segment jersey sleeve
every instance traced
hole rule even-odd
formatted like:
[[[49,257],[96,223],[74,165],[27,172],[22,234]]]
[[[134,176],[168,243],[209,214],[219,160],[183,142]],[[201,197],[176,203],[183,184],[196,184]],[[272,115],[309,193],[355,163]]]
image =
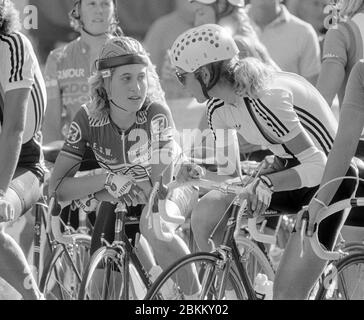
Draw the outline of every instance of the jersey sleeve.
[[[343,103],[342,109],[347,108],[354,109],[364,113],[364,60],[359,60],[356,64],[352,70],[348,81],[346,89],[345,96]]]
[[[4,72],[5,83],[3,85],[5,92],[12,90],[24,88],[31,88],[35,81],[35,72],[37,64],[35,55],[31,43],[25,36],[18,33],[14,33],[10,35],[3,36],[4,41],[7,43],[6,49],[1,59],[2,60],[1,67],[1,72]]]
[[[328,61],[341,64],[345,67],[347,63],[347,59],[348,59],[346,50],[347,46],[347,42],[342,25],[338,25],[337,29],[329,29],[325,37],[322,61]]]
[[[148,109],[148,113],[147,120],[149,124],[149,128],[151,137],[152,147],[153,151],[162,149],[169,143],[175,141],[175,126],[173,118],[170,110],[168,106],[157,103],[153,103]]]
[[[316,33],[313,28],[309,24],[303,45],[303,49],[300,51],[303,53],[300,59],[299,64],[299,74],[307,78],[317,75],[320,71],[321,65],[321,60],[320,62],[321,56],[320,47],[318,37]]]
[[[283,144],[291,140],[303,131],[303,129],[294,108],[293,96],[291,92],[280,89],[271,89],[269,95],[266,95],[261,99],[254,101],[254,108],[256,112],[259,123],[267,135],[274,143]]]
[[[217,171],[218,175],[227,176],[232,176],[239,170],[239,166],[238,162],[240,161],[239,150],[239,146],[236,129],[230,129],[224,120],[224,101],[216,98],[211,98],[207,104],[207,119],[209,127],[213,134],[215,142],[214,146],[215,150],[217,166],[218,170]]]
[[[68,157],[73,158],[77,160],[82,160],[87,145],[89,141],[89,122],[87,108],[86,106],[82,106],[75,116],[70,126],[68,134],[66,140],[62,149],[62,154]]]

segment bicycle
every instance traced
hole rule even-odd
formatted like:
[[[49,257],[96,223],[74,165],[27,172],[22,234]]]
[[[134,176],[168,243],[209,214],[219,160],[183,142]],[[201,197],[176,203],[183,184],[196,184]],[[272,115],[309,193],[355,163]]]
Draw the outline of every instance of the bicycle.
[[[151,197],[155,197],[157,193],[160,200],[159,211],[154,218],[154,227],[160,223],[160,218],[166,221],[170,221],[165,206],[165,200],[169,192],[176,188],[183,186],[190,186],[201,187],[208,190],[216,190],[228,194],[235,194],[236,196],[234,200],[225,213],[229,216],[222,244],[220,245],[211,252],[200,252],[190,254],[178,260],[163,272],[156,280],[148,291],[145,300],[159,299],[163,299],[164,285],[169,285],[172,281],[178,294],[174,297],[177,299],[184,299],[185,295],[197,294],[201,300],[242,299],[258,299],[252,284],[253,280],[251,274],[249,277],[248,267],[244,258],[240,253],[237,242],[234,236],[240,233],[240,224],[237,220],[247,216],[245,209],[246,201],[243,199],[246,189],[240,186],[226,183],[218,183],[208,180],[198,179],[198,180],[179,183],[175,181],[163,188],[161,182],[155,184],[152,192]],[[276,241],[276,236],[265,235],[257,230],[257,219],[248,219],[248,225],[249,231],[253,239],[260,241],[272,243]],[[182,283],[179,279],[184,272],[187,265],[195,271],[200,281],[200,285],[192,287],[187,283]],[[249,245],[258,257],[267,264],[266,269],[271,271],[273,278],[274,273],[270,264],[263,252],[252,242],[248,239],[242,236],[243,241]],[[267,211],[264,216],[280,215],[281,213],[273,211]],[[160,234],[160,236],[168,238],[167,234]],[[212,241],[212,235],[209,240]]]
[[[118,300],[141,299],[151,285],[150,277],[137,256],[133,247],[125,232],[125,225],[139,224],[139,219],[127,215],[127,210],[124,202],[119,202],[115,210],[116,217],[115,224],[115,233],[113,242],[110,244],[103,237],[101,240],[103,246],[96,251],[92,256],[87,266],[82,280],[78,298],[80,300]]]
[[[69,226],[65,225],[62,233],[60,222],[52,218],[60,213],[60,206],[57,206],[54,196],[50,198],[48,203],[47,197],[43,194],[35,205],[34,244],[34,256],[33,260],[35,265],[35,278],[41,291],[47,300],[72,300],[76,299],[79,286],[84,267],[88,260],[91,241],[91,237],[74,230]],[[40,248],[42,233],[42,226],[44,228],[48,245],[50,249],[50,253],[44,264],[43,270],[40,274]],[[59,152],[60,146],[56,145],[43,148],[45,158],[48,168],[52,167],[56,157]],[[47,174],[45,180],[43,187],[47,185],[49,174]]]
[[[313,237],[309,239],[311,243],[316,243],[312,247],[317,255],[322,259],[330,261],[323,274],[319,282],[319,286],[317,292],[313,297],[317,300],[341,300],[364,299],[364,242],[356,242],[345,244],[345,241],[340,241],[333,252],[326,251],[320,244],[318,247],[317,231],[315,231]],[[364,206],[364,198],[354,197],[337,202],[323,209],[320,214],[320,219],[316,221],[317,225],[324,219],[331,215],[341,210],[358,206]]]

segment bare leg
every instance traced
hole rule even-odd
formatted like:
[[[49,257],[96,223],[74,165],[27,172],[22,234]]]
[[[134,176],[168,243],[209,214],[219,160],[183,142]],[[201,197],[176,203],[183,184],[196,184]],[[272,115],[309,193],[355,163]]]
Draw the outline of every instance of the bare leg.
[[[287,245],[276,274],[274,284],[274,294],[273,298],[276,300],[302,300],[307,299],[311,289],[318,280],[325,267],[327,262],[318,258],[312,249],[310,244],[306,239],[304,247],[304,254],[302,258],[300,256],[301,251],[300,236],[300,232],[292,233]]]
[[[203,197],[200,200],[198,204],[192,213],[191,222],[193,233],[197,244],[200,250],[203,251],[208,252],[212,250],[211,246],[208,242],[209,237],[220,220],[228,207],[231,203],[234,197],[235,196],[228,196],[217,191],[211,191]],[[226,227],[226,222],[229,217],[225,216],[224,219],[215,233],[214,240],[216,245],[219,245],[222,241],[223,234]]]

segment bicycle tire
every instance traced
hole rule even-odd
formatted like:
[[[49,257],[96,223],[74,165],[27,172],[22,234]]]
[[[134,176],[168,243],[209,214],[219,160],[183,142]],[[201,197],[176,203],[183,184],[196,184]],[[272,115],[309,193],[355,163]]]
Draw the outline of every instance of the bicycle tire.
[[[148,291],[145,300],[163,299],[168,300],[176,299],[176,300],[180,299],[184,300],[186,297],[186,292],[182,291],[181,285],[177,285],[175,279],[173,280],[174,284],[173,293],[172,291],[173,296],[166,297],[166,290],[171,289],[170,282],[167,281],[172,278],[175,273],[190,264],[194,266],[194,267],[201,277],[201,270],[206,270],[207,265],[211,266],[212,273],[203,274],[203,280],[201,282],[207,285],[212,286],[215,269],[221,260],[217,254],[211,253],[192,253],[180,259],[170,266],[164,271],[161,274],[156,280]],[[230,267],[228,276],[231,286],[235,291],[236,298],[239,300],[244,300],[247,296],[245,289],[242,284],[242,282],[235,268]],[[201,293],[205,290],[206,295],[200,295],[199,300],[211,300],[216,297],[213,287],[208,289],[202,285],[201,288]],[[169,288],[165,290],[162,289],[165,284],[168,284]],[[182,283],[185,287],[186,282]],[[189,294],[195,293],[191,291]],[[211,278],[206,279],[206,276]],[[226,297],[224,298],[231,299]]]
[[[335,263],[331,265],[335,267],[329,272],[325,275],[324,282],[320,285],[320,289],[317,294],[316,300],[364,300],[364,252],[356,252],[358,253],[351,254]],[[343,288],[346,287],[347,289],[347,284],[344,284],[344,279],[345,273],[348,269],[355,265],[361,265],[359,272],[359,277],[353,277],[353,272],[348,273],[351,277],[350,281],[353,286],[356,290],[352,293],[344,292]]]
[[[44,295],[47,300],[76,300],[78,297],[78,291],[80,287],[82,276],[89,259],[89,255],[91,244],[91,238],[86,235],[73,235],[74,241],[74,245],[59,245],[50,257],[43,272],[39,286]],[[71,279],[70,283],[65,283],[67,279]],[[68,270],[72,270],[70,275]],[[67,250],[69,254],[65,254]]]
[[[120,279],[119,294],[117,294],[120,299],[124,285],[123,277],[124,279],[123,271],[123,267],[119,251],[114,248],[102,247],[95,252],[91,258],[89,263],[83,276],[79,293],[79,300],[96,300],[96,293],[94,289],[92,295],[88,291],[93,282],[91,281],[97,281],[95,271],[98,270],[103,270],[102,272],[108,273],[109,271],[108,267],[112,268],[115,266],[115,271],[120,273]],[[105,294],[109,294],[109,292],[102,292],[103,294],[99,294],[98,297],[103,299],[99,300],[119,300],[119,299],[110,299],[110,296],[105,296]],[[110,259],[110,264],[108,260],[104,263],[102,268],[97,268],[104,258]],[[105,277],[102,282],[102,287],[104,290],[105,281]]]
[[[233,238],[235,238],[235,242],[240,254],[240,262],[243,263],[249,277],[251,283],[254,283],[255,278],[258,273],[266,274],[269,280],[274,281],[275,273],[270,261],[266,255],[255,242],[247,238],[243,234],[239,234]]]

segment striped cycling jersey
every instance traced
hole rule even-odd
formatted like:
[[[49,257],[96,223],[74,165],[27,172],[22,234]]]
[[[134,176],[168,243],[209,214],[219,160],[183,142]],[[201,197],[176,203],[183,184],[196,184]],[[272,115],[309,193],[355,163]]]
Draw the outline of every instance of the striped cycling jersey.
[[[24,132],[22,139],[22,147],[17,166],[27,168],[39,176],[43,176],[43,170],[40,163],[42,158],[41,147],[42,136],[41,135],[41,126],[43,121],[46,105],[46,88],[36,55],[30,42],[26,36],[19,32],[15,32],[10,34],[4,34],[0,35],[0,64],[1,68],[0,79],[0,133],[4,118],[4,101],[5,93],[9,91],[23,88],[30,89],[30,94],[27,105],[27,109]]]
[[[238,105],[226,104],[218,99],[211,99],[208,103],[207,115],[209,126],[213,132],[216,140],[216,145],[224,145],[226,141],[226,135],[217,133],[217,129],[235,129],[237,133],[243,136],[246,141],[252,144],[267,147],[277,156],[288,159],[295,158],[295,154],[288,150],[285,143],[289,141],[301,133],[307,133],[316,147],[327,155],[332,147],[337,129],[337,122],[327,103],[317,90],[301,76],[292,73],[276,72],[268,88],[258,99],[242,98]]]
[[[175,126],[169,108],[157,103],[145,104],[137,113],[137,120],[131,127],[121,132],[106,113],[103,117],[95,117],[91,115],[86,105],[82,106],[76,115],[70,127],[68,135],[62,151],[63,155],[77,160],[81,160],[84,154],[86,147],[90,147],[93,151],[97,160],[102,168],[109,169],[113,172],[124,174],[128,171],[137,182],[149,180],[146,171],[151,175],[151,161],[153,153],[162,149],[173,153],[177,152],[177,146],[174,142],[173,133]],[[133,165],[140,165],[131,169]]]

